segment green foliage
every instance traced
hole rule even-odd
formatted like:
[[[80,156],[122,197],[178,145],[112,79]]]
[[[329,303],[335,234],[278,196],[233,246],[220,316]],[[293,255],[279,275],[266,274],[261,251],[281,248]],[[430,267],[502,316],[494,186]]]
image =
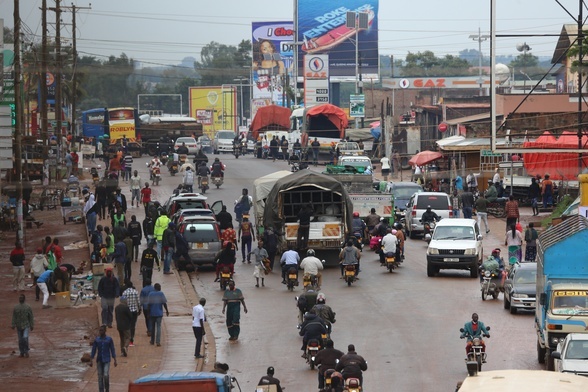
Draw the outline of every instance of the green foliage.
[[[3,28],[4,42],[6,44],[10,44],[14,43],[14,38],[13,29],[7,28],[9,27],[5,27]]]
[[[470,75],[470,65],[467,60],[451,55],[447,55],[441,58],[435,56],[432,51],[426,51],[422,52],[414,53],[409,52],[406,57],[405,61],[400,70],[401,75],[405,77],[424,77],[457,76]]]
[[[539,63],[538,57],[533,55],[529,53],[521,53],[512,61],[508,64],[512,67],[515,67],[515,69],[520,68],[525,68],[538,67]]]
[[[557,204],[552,213],[548,216],[541,220],[541,226],[546,228],[551,225],[553,219],[559,218],[568,207],[573,203],[574,199],[569,195],[564,195],[562,199]]]
[[[588,53],[588,30],[583,30],[583,34],[584,38],[582,42],[582,51],[580,51],[580,47],[578,42],[575,42],[569,49],[567,54],[568,58],[575,58],[572,62],[571,72],[578,72],[579,62],[579,58],[582,54],[584,70],[582,74],[586,75],[586,60],[585,58]]]
[[[196,61],[195,68],[201,75],[201,85],[206,86],[213,86],[225,84],[234,84],[234,79],[241,76],[248,76],[252,60],[250,55],[251,47],[251,40],[243,40],[237,47],[218,43],[213,41],[201,49],[201,61]]]

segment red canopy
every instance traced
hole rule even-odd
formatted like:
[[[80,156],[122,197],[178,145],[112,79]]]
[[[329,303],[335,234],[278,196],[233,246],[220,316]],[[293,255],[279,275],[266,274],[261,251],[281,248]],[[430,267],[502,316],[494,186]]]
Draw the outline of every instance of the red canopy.
[[[250,128],[253,137],[257,140],[259,130],[265,128],[269,128],[272,130],[282,130],[286,131],[290,129],[290,120],[291,110],[287,108],[276,105],[269,105],[258,109],[252,122]]]
[[[348,125],[347,113],[340,108],[334,105],[330,104],[325,104],[312,107],[306,111],[306,116],[311,117],[323,115],[340,131],[340,138],[344,138],[345,134],[345,130]]]
[[[574,153],[548,153],[523,153],[524,166],[528,174],[534,176],[539,174],[542,178],[545,174],[549,174],[552,180],[561,180],[572,181],[577,179],[578,171],[578,154]],[[557,140],[550,132],[546,131],[538,138],[532,142],[525,142],[522,148],[538,148],[547,149],[551,148],[578,149],[578,138],[576,133],[569,131],[564,131]],[[588,155],[582,159],[584,165],[588,165]],[[588,139],[585,135],[581,140],[584,147]]]
[[[421,166],[439,159],[443,157],[443,153],[432,151],[426,150],[428,151],[423,151],[416,154],[409,160],[409,164],[413,166]]]

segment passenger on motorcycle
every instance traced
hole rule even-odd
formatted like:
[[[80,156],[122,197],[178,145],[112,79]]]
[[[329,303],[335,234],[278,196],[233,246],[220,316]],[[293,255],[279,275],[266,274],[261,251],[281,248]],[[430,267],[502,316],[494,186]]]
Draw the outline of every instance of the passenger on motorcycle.
[[[303,350],[302,358],[307,358],[306,349],[307,345],[310,340],[315,339],[319,341],[320,346],[323,346],[322,339],[322,335],[328,333],[327,328],[324,322],[316,313],[312,308],[308,313],[305,314],[303,323],[300,330],[299,335],[303,337],[303,342],[301,350]]]
[[[312,308],[315,312],[325,323],[330,334],[332,331],[332,324],[336,322],[335,317],[335,313],[330,306],[326,305],[326,296],[322,293],[317,294],[316,304]]]
[[[498,193],[496,188],[492,180],[488,180],[488,187],[484,195],[487,200],[491,203],[496,201],[498,197]]]
[[[482,347],[482,352],[485,352],[485,344],[482,338],[483,336],[490,337],[489,333],[485,326],[483,322],[479,321],[478,313],[472,313],[472,321],[465,323],[464,328],[464,332],[460,335],[460,339],[467,338],[466,355],[472,351],[473,339],[477,337],[480,338],[480,344]]]
[[[298,264],[300,260],[298,253],[293,248],[289,243],[287,251],[283,253],[281,258],[280,263],[282,267],[282,284],[286,284],[286,275],[291,268],[294,268],[298,274]]]
[[[398,240],[396,236],[392,234],[392,229],[388,227],[387,233],[382,239],[381,246],[382,244],[380,255],[380,259],[381,265],[385,265],[385,258],[387,254],[391,254],[396,255],[397,245]]]
[[[189,151],[185,144],[186,143],[182,143],[182,145],[178,147],[176,151],[178,155],[179,154],[185,154],[185,155],[189,154]]]
[[[342,249],[339,255],[340,262],[341,276],[344,277],[344,269],[346,265],[356,265],[356,276],[358,276],[360,269],[360,262],[361,254],[358,248],[355,247],[352,240],[348,240],[345,248]]]
[[[295,143],[293,145],[293,155],[298,157],[298,159],[301,159],[301,154],[302,146],[299,139],[296,139]]]
[[[225,267],[228,267],[232,274],[234,271],[235,255],[235,251],[234,244],[229,241],[223,241],[223,249],[217,254],[216,259],[216,275],[215,282],[218,282],[220,280],[219,275],[220,271]]]
[[[304,315],[309,311],[316,305],[318,293],[312,288],[307,291],[302,293],[301,295],[296,298],[297,302],[297,306],[299,311],[298,314],[298,324],[297,328],[301,328],[304,319]]]
[[[500,280],[502,273],[502,269],[499,263],[496,259],[496,258],[491,255],[485,260],[483,262],[479,269],[480,269],[481,272],[490,271],[488,272],[494,273]],[[483,273],[481,273],[480,276],[480,282],[484,281],[483,280]]]
[[[371,233],[372,235],[380,237],[384,237],[386,235],[388,227],[388,222],[386,218],[382,217],[381,217],[379,222],[374,228]]]
[[[209,177],[207,176],[211,173],[209,169],[206,164],[207,163],[201,162],[199,167],[197,168],[198,180],[198,184],[199,188],[201,185],[201,181],[203,177]]]
[[[325,344],[325,348],[318,353],[315,358],[315,363],[318,368],[318,373],[319,385],[318,387],[321,391],[325,386],[325,373],[329,370],[334,370],[338,362],[344,353],[334,348],[334,344],[332,340],[328,339]],[[338,386],[334,386],[331,379],[331,388],[335,388]],[[340,385],[340,390],[342,390],[342,385]]]
[[[187,167],[183,177],[183,188],[188,192],[193,192],[194,177],[194,173],[192,171],[190,167]]]
[[[153,172],[155,168],[160,169],[162,163],[157,155],[149,162],[148,166],[150,169],[150,180],[153,180]]]
[[[404,232],[402,229],[402,224],[398,222],[397,221],[394,225],[395,230],[396,228],[396,232],[395,234],[398,240],[397,245],[396,251],[397,259],[398,260],[404,259],[404,249],[405,237]]]
[[[425,223],[436,222],[440,220],[441,218],[433,211],[432,210],[430,205],[428,205],[426,210],[423,214],[421,219],[423,224]]]
[[[301,269],[304,270],[304,274],[308,274],[312,277],[316,277],[318,286],[317,288],[319,291],[322,284],[322,275],[319,271],[324,269],[323,263],[319,259],[315,257],[315,252],[312,248],[307,251],[307,257],[304,258],[301,263],[300,266]]]
[[[208,163],[208,158],[206,154],[204,153],[202,149],[199,149],[193,160],[193,162],[197,165],[195,166],[199,166],[201,162]]]
[[[367,370],[367,363],[362,356],[358,355],[353,344],[349,344],[347,354],[343,355],[340,359],[336,367],[336,370],[341,372],[345,380],[351,378],[355,378],[359,379],[361,386],[363,382],[362,372]]]
[[[224,177],[224,173],[225,165],[221,163],[219,158],[215,158],[214,162],[210,168],[212,177]]]
[[[363,239],[367,238],[366,224],[359,216],[359,212],[354,212],[353,214],[352,227],[352,233],[357,237],[358,232],[359,234],[359,238]]]

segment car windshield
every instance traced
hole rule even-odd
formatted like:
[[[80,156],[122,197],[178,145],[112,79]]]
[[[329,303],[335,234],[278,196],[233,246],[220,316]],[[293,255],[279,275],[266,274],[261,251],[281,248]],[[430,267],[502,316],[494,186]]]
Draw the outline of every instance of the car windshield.
[[[184,237],[188,242],[220,242],[217,232],[215,223],[187,223],[184,227],[183,231]]]
[[[408,200],[415,192],[419,192],[423,189],[417,186],[418,187],[402,187],[394,188],[392,189],[392,193],[396,199],[401,199]]]
[[[219,139],[234,139],[235,135],[232,131],[221,131],[217,133],[218,140]]]
[[[437,227],[434,232],[433,239],[436,240],[449,240],[447,239],[456,240],[475,240],[474,229],[470,226],[444,226],[442,227]]]
[[[536,278],[537,272],[536,270],[524,269],[520,269],[515,272],[514,283],[519,284],[535,284],[536,282]]]
[[[206,208],[205,203],[204,201],[194,200],[187,200],[183,201],[176,201],[176,206],[175,211],[177,211],[185,209]]]
[[[359,150],[359,147],[357,143],[353,142],[348,142],[350,143],[339,143],[337,147],[340,149],[338,150]]]
[[[566,350],[565,359],[579,359],[584,360],[588,359],[588,340],[571,340],[568,345]]]
[[[554,291],[552,313],[558,315],[563,315],[567,314],[571,315],[580,314],[588,314],[588,291],[584,290],[579,290],[575,291]]]
[[[179,138],[176,140],[176,144],[187,143],[195,143],[195,140],[192,138]]]

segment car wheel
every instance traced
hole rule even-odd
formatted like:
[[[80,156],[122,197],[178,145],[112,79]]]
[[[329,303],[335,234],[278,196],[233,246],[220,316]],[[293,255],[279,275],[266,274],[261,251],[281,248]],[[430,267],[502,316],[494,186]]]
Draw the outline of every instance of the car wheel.
[[[410,232],[409,230],[409,238],[411,239],[415,239],[416,237],[416,235],[412,229]]]
[[[504,309],[510,309],[511,305],[509,299],[508,301],[505,293],[504,298],[504,304],[503,302]]]
[[[517,312],[517,308],[511,305],[510,308],[510,313],[512,314],[516,314]]]
[[[550,371],[554,371],[555,370],[554,365],[554,358],[551,357],[551,353],[552,351],[548,349],[546,349],[545,352],[545,356],[546,370]]]
[[[477,278],[478,276],[478,267],[475,263],[470,269],[470,277],[473,278]]]
[[[538,361],[540,364],[544,364],[545,363],[546,349],[541,347],[539,342],[537,339],[537,357]]]
[[[436,273],[436,268],[430,263],[428,263],[427,266],[427,276],[430,277],[434,277]]]

